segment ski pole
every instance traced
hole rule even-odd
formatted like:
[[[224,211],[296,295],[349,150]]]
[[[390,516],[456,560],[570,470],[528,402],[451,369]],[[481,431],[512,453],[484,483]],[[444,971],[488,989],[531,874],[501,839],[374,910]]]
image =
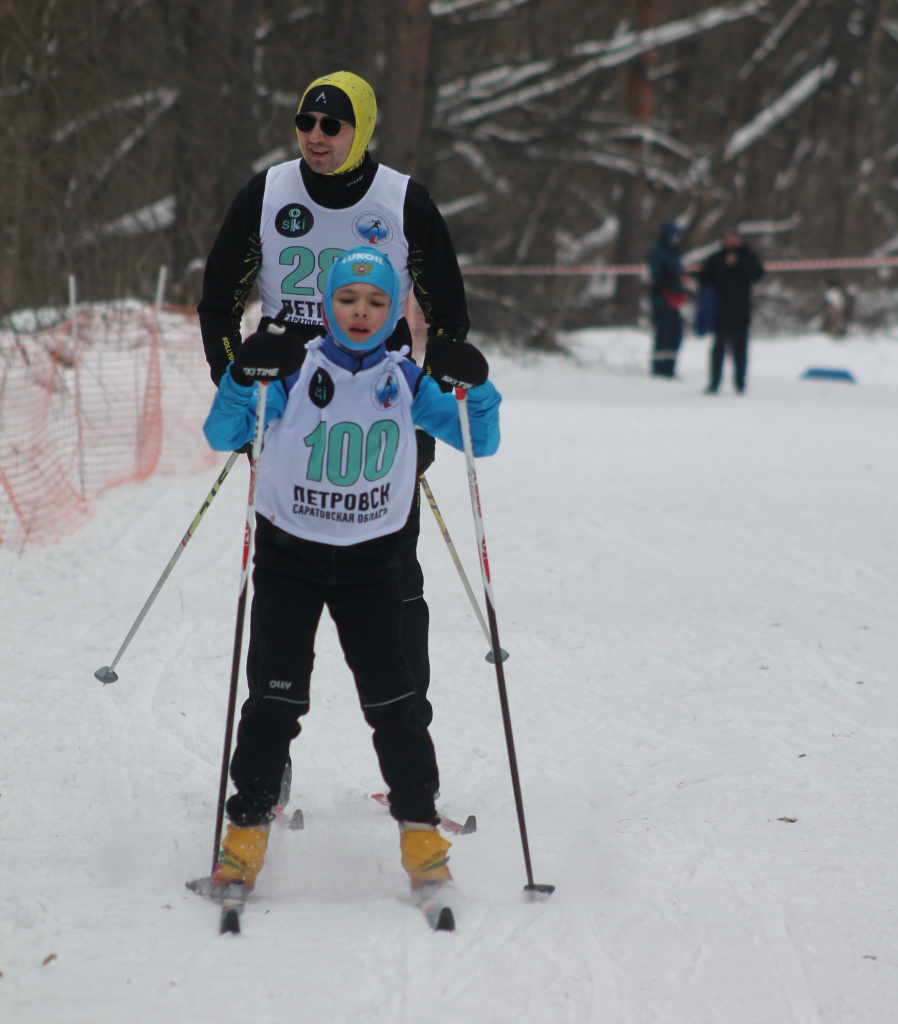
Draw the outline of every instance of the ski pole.
[[[450,536],[426,477],[422,474],[419,479],[427,499],[442,535],[447,545],[449,552],[488,644],[492,644],[489,630],[460,560],[459,556]],[[492,645],[485,659],[491,664],[494,660]],[[503,661],[507,660],[509,652],[499,650]]]
[[[237,459],[239,454],[235,451],[231,455],[174,553],[112,662],[111,665],[99,668],[94,674],[104,685],[118,681],[118,676],[114,669],[140,626],[176,563]]]
[[[524,888],[529,895],[550,894],[554,891],[554,885],[534,883],[516,755],[499,641],[498,626],[492,598],[492,589],[480,498],[476,475],[465,388],[455,387],[455,394],[457,403],[471,498],[481,571],[485,595],[485,604],[489,626],[512,781],[528,884]]]
[[[213,873],[218,860],[223,822],[237,693],[240,671],[240,663],[252,546],[255,530],[256,489],[264,429],[268,381],[258,381],[257,402],[252,452],[239,593],[226,724],[215,827],[212,867]]]

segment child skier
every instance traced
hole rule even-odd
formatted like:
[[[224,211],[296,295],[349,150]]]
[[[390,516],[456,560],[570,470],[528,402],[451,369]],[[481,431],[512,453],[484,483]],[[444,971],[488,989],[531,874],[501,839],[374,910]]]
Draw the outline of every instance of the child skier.
[[[488,366],[480,351],[463,341],[430,342],[427,374],[401,353],[387,352],[384,345],[402,312],[400,280],[386,255],[363,244],[341,255],[329,269],[322,297],[327,333],[304,346],[288,333],[257,332],[241,346],[221,383],[203,431],[213,449],[238,450],[254,436],[255,380],[269,380],[265,442],[259,469],[254,587],[247,666],[249,697],[243,706],[230,772],[236,791],[227,802],[228,825],[211,882],[221,886],[240,880],[251,890],[264,861],[271,821],[291,743],[300,731],[299,718],[308,711],[316,629],[324,606],[328,606],[355,683],[389,795],[391,815],[399,822],[401,861],[415,889],[448,881],[448,841],[438,832],[434,796],[440,785],[431,736],[415,714],[415,687],[400,648],[401,603],[398,533],[408,517],[416,486],[416,426],[462,450],[456,398],[440,386],[465,386],[475,455],[491,455],[499,444],[498,409],[501,397],[487,378]]]

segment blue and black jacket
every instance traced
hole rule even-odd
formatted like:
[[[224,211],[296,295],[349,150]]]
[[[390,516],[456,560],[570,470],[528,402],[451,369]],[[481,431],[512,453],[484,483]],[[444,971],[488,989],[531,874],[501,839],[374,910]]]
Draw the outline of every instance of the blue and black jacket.
[[[253,439],[256,405],[255,385],[245,386],[235,383],[231,377],[232,363],[222,378],[203,430],[212,449],[223,451],[237,450]],[[457,401],[453,394],[442,392],[436,381],[410,360],[402,361],[402,368],[413,394],[412,419],[417,427],[457,449],[463,450]],[[498,412],[501,396],[492,383],[488,381],[467,391],[467,402],[473,447],[475,456],[487,456],[495,453],[500,441]],[[386,359],[386,347],[382,344],[370,354],[361,357],[343,351],[327,333],[322,350],[327,358],[336,364],[352,371],[369,368]],[[289,394],[299,377],[299,370],[283,382],[277,381],[269,386],[266,408],[266,425],[283,414]]]

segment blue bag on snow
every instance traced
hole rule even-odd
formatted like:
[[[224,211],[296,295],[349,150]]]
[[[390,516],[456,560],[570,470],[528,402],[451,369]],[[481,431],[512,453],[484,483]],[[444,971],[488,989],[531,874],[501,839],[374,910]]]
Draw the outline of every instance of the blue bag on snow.
[[[696,335],[701,337],[714,330],[718,309],[718,305],[716,293],[711,285],[703,285],[700,290],[696,307],[694,330]]]

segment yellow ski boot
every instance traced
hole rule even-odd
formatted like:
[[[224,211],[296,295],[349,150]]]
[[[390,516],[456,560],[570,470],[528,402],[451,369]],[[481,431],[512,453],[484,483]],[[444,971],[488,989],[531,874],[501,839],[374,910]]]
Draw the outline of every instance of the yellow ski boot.
[[[248,890],[252,890],[257,876],[263,865],[269,837],[269,824],[244,827],[228,824],[226,834],[221,843],[219,857],[211,878],[213,885],[227,886],[231,882],[243,882]]]
[[[401,822],[400,829],[401,862],[410,879],[413,890],[418,890],[426,886],[441,886],[453,880],[447,866],[448,852],[452,844],[442,836],[434,826],[413,822]]]

